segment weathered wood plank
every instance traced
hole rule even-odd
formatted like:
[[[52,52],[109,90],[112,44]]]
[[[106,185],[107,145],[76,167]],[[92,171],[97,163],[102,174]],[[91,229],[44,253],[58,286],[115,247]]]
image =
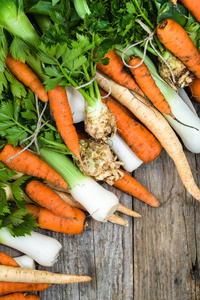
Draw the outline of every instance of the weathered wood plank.
[[[199,235],[196,234],[197,226],[196,218],[199,218],[200,204],[189,195],[185,190],[171,159],[167,155],[163,150],[160,158],[151,164],[144,165],[135,172],[135,177],[140,182],[143,178],[143,183],[154,195],[160,199],[161,205],[158,209],[153,209],[135,201],[134,209],[140,211],[142,215],[141,222],[134,223],[134,275],[135,299],[197,299],[198,292],[191,276],[191,270],[193,265],[198,257],[199,248],[196,247],[199,242]],[[187,157],[192,169],[195,174],[196,166],[196,160],[194,155],[186,151]],[[197,183],[197,176],[195,177]]]

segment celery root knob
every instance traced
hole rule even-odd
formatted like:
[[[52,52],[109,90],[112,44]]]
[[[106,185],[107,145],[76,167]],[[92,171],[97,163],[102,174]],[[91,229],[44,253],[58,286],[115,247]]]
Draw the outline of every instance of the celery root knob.
[[[98,140],[100,139],[104,141],[108,140],[115,134],[117,129],[116,127],[116,123],[115,118],[111,110],[106,107],[102,106],[99,110],[93,110],[91,109],[86,111],[85,128],[86,132],[91,136],[96,139]]]
[[[117,180],[123,176],[122,172],[119,169],[123,162],[117,161],[117,157],[113,155],[113,153],[111,149],[107,143],[102,142],[89,139],[79,141],[80,147],[80,152],[81,158],[84,166],[84,170],[77,158],[73,158],[75,162],[81,171],[86,175],[93,177],[97,180],[104,181],[111,185]]]
[[[159,63],[158,68],[160,76],[171,86],[175,89],[178,88],[183,88],[187,86],[192,82],[194,78],[194,74],[190,71],[188,69],[178,58],[171,54],[166,58],[164,58],[170,67],[175,79],[175,82],[173,82],[172,75],[169,68],[168,67],[164,61],[159,58]]]

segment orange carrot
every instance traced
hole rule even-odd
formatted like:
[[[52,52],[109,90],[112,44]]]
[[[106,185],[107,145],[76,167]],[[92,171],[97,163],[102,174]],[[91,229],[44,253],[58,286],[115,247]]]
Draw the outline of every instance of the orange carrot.
[[[159,39],[168,50],[169,50],[182,61],[191,72],[195,74],[196,77],[200,78],[200,54],[198,50],[195,46],[190,38],[184,29],[179,24],[174,21],[170,19],[165,19],[161,21],[157,27],[157,35]]]
[[[64,89],[60,86],[59,86],[48,92],[50,107],[52,111],[59,132],[65,143],[69,149],[79,160],[81,163],[81,159],[79,149],[79,141],[75,126],[73,124],[73,119],[70,107],[68,101],[66,90]]]
[[[110,59],[108,65],[104,65],[100,63],[97,63],[97,68],[105,74],[110,78],[121,85],[133,90],[137,93],[144,95],[143,93],[138,86],[135,81],[132,77],[128,72],[124,70],[124,65],[122,61],[118,55],[116,54],[114,50],[113,50],[109,52],[108,52],[105,57],[107,57]]]
[[[133,55],[130,58],[129,63],[128,63],[130,67],[139,65],[140,66],[134,68],[130,68],[130,70],[134,77],[137,83],[141,89],[148,98],[160,112],[167,114],[174,118],[170,106],[161,92],[159,88],[156,84],[149,70],[145,64],[146,63],[141,63],[142,59]]]
[[[27,64],[15,59],[9,54],[8,53],[6,60],[6,64],[8,68],[18,80],[22,82],[25,86],[29,87],[30,89],[33,93],[38,95],[38,98],[44,102],[48,102],[48,96],[45,89],[44,85],[42,83],[36,75],[30,68]]]
[[[200,21],[200,1],[198,0],[180,0],[180,1],[193,15],[197,20],[199,23]]]
[[[19,267],[18,263],[10,256],[9,255],[2,252],[0,252],[0,264],[3,265],[17,267]]]
[[[27,184],[26,188],[26,192],[29,198],[41,206],[46,208],[53,212],[55,214],[61,217],[70,218],[75,218],[75,213],[72,207],[64,201],[62,200],[60,196],[49,187],[46,185],[36,180],[33,180]]]
[[[22,148],[18,146],[14,147],[9,144],[5,145],[5,146],[0,154],[0,160],[7,166],[11,169],[15,171],[24,173],[33,176],[38,177],[44,179],[61,187],[67,189],[68,185],[60,175],[51,167],[45,162],[36,155],[28,150],[24,151],[8,162],[7,160],[18,153],[22,150]]]
[[[196,77],[189,86],[190,91],[192,95],[196,101],[200,102],[200,79]]]
[[[0,297],[1,300],[40,300],[42,299],[38,296],[34,295],[30,295],[19,293],[12,293],[12,294],[1,296]]]
[[[159,203],[157,199],[150,193],[147,191],[145,187],[144,187],[137,181],[131,176],[127,173],[125,171],[121,170],[124,174],[124,176],[116,181],[113,185],[118,188],[124,192],[125,192],[154,207],[159,207]]]
[[[71,234],[73,235],[82,233],[84,226],[85,217],[85,213],[79,209],[75,208],[76,207],[73,208],[76,215],[76,217],[74,218],[65,218],[57,216],[52,212],[49,210],[45,208],[39,207],[39,212],[37,217],[38,219],[37,221],[41,228],[57,232],[59,232],[67,234]],[[35,209],[33,204],[27,204],[26,207],[30,212],[30,213],[34,213]]]
[[[43,291],[52,286],[52,284],[46,283],[28,283],[14,282],[10,282],[0,281],[0,295],[6,295],[11,293],[20,292],[32,292]]]
[[[29,203],[25,205],[26,209],[29,210],[32,215],[33,213],[33,217],[36,219],[37,219],[40,213],[40,211],[42,207],[40,206],[38,206],[34,204]]]
[[[49,210],[42,208],[39,215],[38,220],[38,222],[40,226],[40,228],[47,229],[49,230],[73,235],[82,233],[84,227],[85,215],[82,211],[76,208],[74,208],[74,210],[76,214],[76,218],[72,219],[73,218],[66,219],[68,218],[62,218],[57,216]]]
[[[162,149],[160,144],[153,134],[140,123],[136,119],[132,118],[128,115],[113,101],[115,99],[111,96],[102,99],[106,106],[110,108],[114,115],[116,120],[117,127],[118,133],[120,136],[135,154],[143,161],[147,163],[157,158],[159,155]],[[107,94],[100,88],[101,95]]]

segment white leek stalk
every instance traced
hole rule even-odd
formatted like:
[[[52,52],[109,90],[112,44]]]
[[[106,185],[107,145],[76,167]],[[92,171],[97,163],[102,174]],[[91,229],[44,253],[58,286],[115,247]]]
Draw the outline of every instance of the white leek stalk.
[[[70,188],[70,192],[74,199],[84,206],[91,216],[95,219],[99,221],[104,222],[117,210],[119,204],[118,199],[115,194],[107,190],[100,185],[94,180],[84,175],[80,171],[67,156],[42,148],[40,152],[41,157],[61,175],[65,179],[68,184]]]
[[[13,258],[18,264],[20,267],[30,269],[35,269],[35,262],[30,256],[26,255],[21,255],[23,256],[13,257]]]
[[[0,243],[18,250],[34,259],[40,265],[49,267],[54,265],[54,264],[57,260],[57,258],[62,247],[61,243],[59,242],[55,239],[51,237],[35,232],[31,231],[31,235],[27,235],[19,237],[16,237],[12,236],[7,228],[1,228],[0,231]]]
[[[185,88],[178,88],[178,93],[179,95],[182,99],[187,105],[196,116],[198,116],[196,111],[188,95],[184,89]]]
[[[76,200],[83,205],[93,218],[99,221],[104,222],[117,210],[119,204],[116,195],[102,187],[102,186],[92,179],[88,177],[85,178],[85,179],[81,181],[81,183],[76,185],[72,190],[71,188],[71,194],[74,198]]]
[[[73,118],[73,121],[75,124],[81,122],[85,120],[86,114],[87,103],[81,93],[73,87],[71,86],[66,86],[66,89],[68,100],[71,110]]]
[[[143,163],[132,151],[128,146],[120,137],[116,132],[109,141],[107,141],[109,145],[112,149],[119,159],[121,161],[124,163],[123,168],[129,172],[131,172],[135,170]],[[74,123],[78,123],[84,121],[85,119],[85,112],[87,105],[87,103],[81,93],[73,87],[71,86],[67,86],[66,89],[69,103],[72,113]]]

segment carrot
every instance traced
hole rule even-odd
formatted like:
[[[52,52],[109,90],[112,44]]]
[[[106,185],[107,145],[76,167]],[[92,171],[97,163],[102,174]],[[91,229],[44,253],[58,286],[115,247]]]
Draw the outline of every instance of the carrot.
[[[130,65],[130,70],[133,75],[137,83],[141,89],[148,98],[159,111],[165,114],[169,115],[173,118],[174,118],[173,114],[169,105],[164,96],[161,92],[159,88],[156,84],[148,68],[145,64],[146,63],[141,63],[142,59],[133,55],[130,58],[128,65]],[[136,66],[139,65],[138,67],[132,68],[131,69],[132,66]]]
[[[49,230],[73,235],[82,233],[84,227],[85,215],[82,211],[76,208],[74,208],[74,210],[76,214],[76,219],[72,219],[62,218],[55,215],[55,214],[50,211],[46,209],[41,209],[38,219],[38,222],[40,226],[40,228],[47,229]]]
[[[81,163],[81,160],[79,148],[79,141],[77,133],[74,125],[73,124],[73,119],[70,107],[68,101],[66,90],[64,89],[60,86],[59,86],[48,92],[50,107],[52,111],[59,132],[65,143],[69,149],[79,160]]]
[[[10,256],[9,255],[2,252],[0,252],[0,265],[5,265],[15,267],[19,267],[18,263]]]
[[[5,300],[40,300],[42,299],[38,296],[34,295],[30,295],[19,293],[15,293],[7,295],[3,296],[0,296],[0,299]]]
[[[102,72],[108,76],[110,78],[116,82],[142,95],[143,95],[143,93],[138,86],[135,81],[132,77],[128,72],[124,70],[124,65],[122,61],[118,55],[116,54],[114,50],[113,50],[109,52],[104,56],[109,58],[109,63],[108,65],[104,65],[100,63],[97,63],[97,68]]]
[[[51,167],[45,162],[36,155],[28,150],[26,150],[21,153],[14,158],[9,161],[7,160],[11,157],[15,155],[20,152],[22,148],[18,146],[14,147],[7,143],[0,154],[0,160],[7,166],[11,169],[15,171],[21,172],[26,174],[44,179],[57,185],[62,187],[63,188],[67,189],[68,185],[60,175]]]
[[[40,206],[35,205],[31,203],[27,203],[25,206],[27,210],[29,210],[31,214],[32,214],[35,219],[37,219],[40,213],[40,211],[42,207]]]
[[[75,213],[72,207],[61,199],[61,197],[49,187],[46,185],[36,180],[33,180],[27,184],[26,188],[26,192],[29,198],[35,202],[43,207],[44,207],[51,211],[55,214],[61,217],[70,218],[75,218]]]
[[[154,207],[159,207],[159,203],[157,199],[150,193],[147,191],[145,187],[144,187],[137,181],[131,176],[127,173],[125,171],[121,170],[124,174],[122,178],[118,179],[113,185],[123,191],[129,194]]]
[[[34,214],[34,215],[37,219],[38,223],[40,226],[40,228],[49,230],[62,233],[69,234],[73,235],[82,233],[84,226],[85,217],[85,213],[80,210],[76,208],[73,208],[75,213],[75,218],[67,218],[59,217],[49,210],[45,208],[39,207],[39,210],[37,215],[35,214],[36,210],[33,204],[27,204],[26,207],[30,212]]]
[[[193,15],[197,20],[199,23],[200,21],[200,1],[198,0],[180,0],[180,1]]]
[[[139,95],[133,92],[132,93],[127,89],[117,84],[111,80],[107,79],[109,80],[109,84],[112,90],[112,96],[121,102],[124,105],[132,111],[141,122],[145,124],[150,131],[155,135],[171,158],[173,159],[182,182],[187,190],[196,200],[200,201],[200,191],[195,182],[189,165],[186,157],[184,153],[182,145],[179,140],[175,133],[169,124],[163,116],[153,107],[149,108],[149,102],[145,99]],[[104,78],[97,77],[98,84],[104,89],[108,92],[108,85]]]
[[[59,274],[53,273],[46,271],[37,270],[33,269],[17,268],[6,266],[0,266],[0,279],[1,281],[12,282],[16,282],[37,283],[43,283],[58,284],[62,284],[84,282],[91,281],[91,277],[87,276],[79,276],[75,275]]]
[[[200,78],[200,54],[198,50],[195,46],[190,38],[184,29],[179,24],[174,21],[170,19],[164,19],[158,24],[157,29],[157,35],[159,39],[168,50],[169,50],[183,62],[186,66],[196,77]]]
[[[139,158],[143,161],[147,163],[157,158],[159,155],[162,149],[160,144],[153,134],[140,123],[136,119],[132,118],[124,112],[121,108],[116,105],[112,96],[105,97],[101,99],[111,110],[115,116],[117,127],[117,131],[120,136],[130,148],[137,156]],[[104,90],[100,90],[102,96],[106,94]]]
[[[43,291],[52,286],[52,284],[48,283],[34,283],[16,282],[10,282],[0,281],[0,295],[5,295],[16,292],[32,292]]]
[[[33,93],[38,95],[38,98],[44,102],[48,102],[48,96],[45,89],[44,85],[42,83],[36,75],[30,68],[27,64],[15,59],[9,54],[8,54],[5,62],[8,68],[13,74],[13,75],[33,92]]]
[[[110,216],[108,220],[113,223],[124,226],[128,226],[128,224],[126,220],[121,217],[117,215],[113,214],[114,215]],[[41,207],[33,205],[34,204],[28,204],[27,203],[26,208],[30,210],[30,211],[34,216],[37,219],[39,215],[41,208]],[[61,194],[65,194],[63,196],[64,199],[69,199],[66,202],[69,200],[70,205],[72,205],[74,207],[79,208],[83,210],[85,210],[85,208],[80,204],[77,201],[73,200],[70,199],[70,195],[68,195],[64,193]],[[132,210],[132,215],[127,213],[129,215],[134,216],[140,215]],[[120,211],[120,205],[118,210]],[[135,212],[135,215],[134,214]]]
[[[190,91],[192,95],[197,102],[200,102],[200,78],[198,78],[196,77],[189,86]]]

